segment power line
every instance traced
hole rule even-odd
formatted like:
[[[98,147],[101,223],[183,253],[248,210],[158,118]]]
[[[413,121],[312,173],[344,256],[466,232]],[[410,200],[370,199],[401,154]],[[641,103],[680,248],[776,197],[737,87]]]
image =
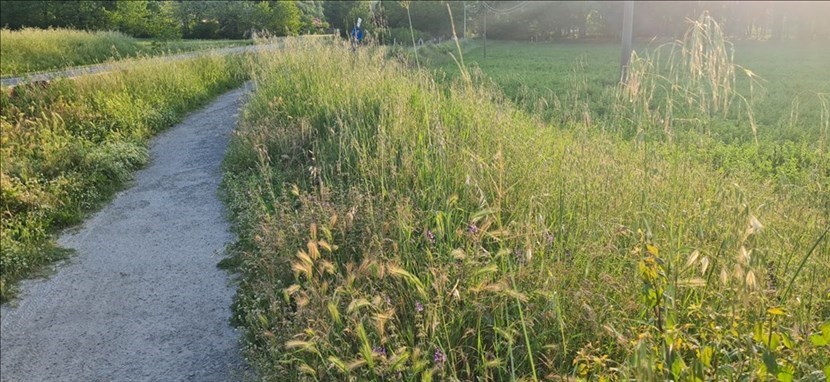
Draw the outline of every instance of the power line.
[[[488,11],[498,14],[506,15],[522,8],[529,1],[522,1],[512,7],[505,9],[498,9],[487,3],[487,1],[481,1],[481,4],[485,7],[484,18],[483,48],[484,59],[487,57],[486,51],[487,33],[487,15]]]
[[[529,1],[522,1],[518,4],[510,8],[504,9],[499,9],[491,5],[486,1],[481,1],[485,8],[494,13],[501,14],[508,14],[513,12],[525,6]]]

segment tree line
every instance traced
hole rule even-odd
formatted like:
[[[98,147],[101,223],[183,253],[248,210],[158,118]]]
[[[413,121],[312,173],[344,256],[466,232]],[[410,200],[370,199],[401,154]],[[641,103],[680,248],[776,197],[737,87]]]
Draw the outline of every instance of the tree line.
[[[687,28],[686,19],[696,19],[705,11],[709,12],[722,26],[729,37],[737,39],[830,39],[830,6],[829,2],[779,1],[639,1],[634,3],[633,35],[640,38],[678,38]],[[588,38],[601,39],[618,39],[622,29],[623,5],[620,1],[551,2],[476,2],[479,18],[488,15],[487,36],[504,39],[534,39],[547,40]],[[481,23],[477,23],[476,28],[481,29]]]
[[[200,1],[103,0],[95,1],[79,0],[57,1],[5,1],[0,1],[0,26],[12,29],[27,27],[45,28],[52,27],[64,27],[89,30],[117,30],[136,37],[164,38],[229,39],[249,38],[252,31],[266,31],[276,35],[289,35],[324,32],[328,27],[323,14],[322,1]]]
[[[449,38],[452,30],[447,7],[451,8],[458,34],[463,36],[465,16],[468,36],[482,36],[486,31],[487,38],[517,40],[618,39],[622,24],[622,1],[387,1],[192,1],[112,0],[90,1],[13,1],[1,0],[0,26],[15,29],[23,27],[68,27],[93,30],[118,30],[137,37],[173,38],[234,39],[249,37],[252,31],[264,30],[276,35],[290,35],[310,33],[330,33],[338,29],[344,37],[360,17],[364,21],[362,26],[370,37],[381,42],[410,41],[413,32],[416,39]],[[830,39],[830,2],[745,1],[655,1],[635,3],[634,35],[640,38],[676,37],[686,29],[685,20],[696,18],[705,10],[719,20],[730,37],[741,39]]]

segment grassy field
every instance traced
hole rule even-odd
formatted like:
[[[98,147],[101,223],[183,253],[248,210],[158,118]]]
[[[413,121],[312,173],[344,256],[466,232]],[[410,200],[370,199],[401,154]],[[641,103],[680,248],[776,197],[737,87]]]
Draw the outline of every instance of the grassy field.
[[[51,29],[47,30],[27,28],[19,31],[0,29],[0,53],[4,57],[0,66],[0,76],[5,77],[17,76],[28,73],[53,70],[68,67],[92,64],[129,57],[148,56],[250,44],[252,41],[214,40],[183,40],[165,41],[139,40],[117,32],[91,32],[66,29]]]
[[[243,59],[207,55],[198,58],[169,62],[156,58],[136,59],[121,71],[70,80],[58,80],[48,84],[22,85],[10,91],[6,89],[0,95],[0,127],[2,131],[0,157],[2,163],[0,205],[2,224],[0,231],[0,299],[5,300],[14,295],[14,283],[40,266],[63,255],[64,251],[55,247],[50,236],[55,230],[80,222],[87,212],[94,209],[113,195],[148,158],[146,144],[151,136],[177,122],[183,115],[243,81],[247,74],[242,68]]]
[[[464,46],[466,62],[492,86],[497,88],[520,108],[557,127],[568,129],[576,125],[584,125],[601,130],[621,140],[640,139],[647,134],[651,140],[675,142],[675,149],[693,156],[722,172],[743,171],[752,173],[757,181],[776,180],[779,187],[808,183],[820,174],[825,183],[816,183],[827,189],[827,146],[830,133],[830,67],[823,64],[830,59],[830,53],[818,43],[774,43],[740,42],[734,46],[734,63],[738,66],[734,86],[738,93],[746,97],[746,103],[739,99],[725,115],[711,117],[691,114],[653,117],[667,122],[662,126],[643,127],[661,123],[620,123],[618,96],[614,84],[618,75],[619,46],[611,44],[539,44],[490,41],[487,48],[488,57],[484,60],[482,43],[475,41]],[[421,52],[436,70],[438,78],[458,78],[458,67],[448,54],[453,48],[445,45]],[[637,48],[640,54],[653,53],[659,44],[642,44]],[[666,107],[660,100],[650,99],[650,106]],[[751,81],[742,68],[749,69],[754,77]],[[686,106],[674,104],[675,108],[683,110]]]
[[[484,49],[480,41],[472,41],[464,45],[464,55],[467,64],[480,70],[490,79],[513,101],[527,110],[545,116],[549,121],[562,123],[571,113],[561,109],[586,103],[591,113],[600,117],[612,114],[614,91],[613,86],[619,77],[620,44],[533,43],[489,41],[487,45],[487,58],[483,57]],[[759,129],[759,138],[769,140],[814,141],[820,138],[821,110],[827,107],[827,97],[830,92],[830,67],[824,64],[830,61],[830,52],[819,42],[794,43],[790,42],[737,42],[734,47],[734,63],[749,69],[761,79],[754,83],[754,113]],[[447,44],[421,52],[433,65],[451,77],[458,77],[458,67],[447,53],[454,52],[455,46]],[[721,137],[731,143],[752,140],[751,129],[737,129],[727,126]],[[746,76],[738,76],[737,80],[740,93],[750,95]],[[635,46],[639,54],[653,50],[661,45],[654,43]]]
[[[467,47],[465,62],[481,68],[468,74],[437,59],[452,50],[420,51],[439,69],[417,71],[410,55],[369,48],[352,53],[346,46],[297,45],[293,54],[261,56],[252,75],[258,84],[226,157],[224,191],[240,239],[232,263],[243,274],[234,319],[245,328],[249,359],[270,380],[565,380],[569,378],[657,380],[821,380],[830,375],[827,346],[830,336],[830,239],[830,162],[827,155],[828,112],[823,98],[827,53],[804,49],[798,60],[768,45],[753,45],[734,59],[765,78],[758,81],[732,62],[721,40],[689,42],[687,55],[634,60],[630,86],[615,87],[617,49],[610,45],[568,45],[488,44],[488,60],[476,63],[477,46]]]

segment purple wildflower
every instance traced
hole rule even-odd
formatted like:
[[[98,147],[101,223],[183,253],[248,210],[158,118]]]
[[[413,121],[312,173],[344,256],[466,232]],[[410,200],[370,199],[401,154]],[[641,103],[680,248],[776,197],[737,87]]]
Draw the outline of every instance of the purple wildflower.
[[[479,228],[473,222],[472,224],[468,224],[467,231],[468,233],[475,234],[479,232]]]
[[[417,312],[421,312],[424,310],[424,306],[423,305],[420,301],[416,301],[415,305],[415,309]]]
[[[546,236],[546,238],[548,245],[553,245],[555,240],[555,235],[552,233],[547,233]]]
[[[381,346],[376,346],[378,347],[374,347],[372,351],[373,353],[378,355],[379,356],[385,357],[387,356],[387,352],[385,347]]]
[[[520,262],[523,261],[523,254],[521,248],[515,247],[517,248],[514,248],[513,254],[516,260]]]
[[[431,244],[434,244],[435,242],[435,235],[430,231],[432,230],[427,230],[426,233],[427,238]]]
[[[441,349],[436,349],[434,355],[434,363],[440,367],[441,366],[445,363],[447,359],[446,356]]]

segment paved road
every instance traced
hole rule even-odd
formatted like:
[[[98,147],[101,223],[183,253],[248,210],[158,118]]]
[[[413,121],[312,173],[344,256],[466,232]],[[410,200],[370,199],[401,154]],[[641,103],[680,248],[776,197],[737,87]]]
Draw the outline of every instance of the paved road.
[[[76,230],[63,234],[58,241],[61,246],[77,249],[77,253],[50,278],[22,281],[18,306],[0,306],[0,381],[222,381],[242,379],[243,363],[235,330],[229,325],[230,309],[234,292],[229,275],[216,267],[226,244],[233,240],[221,203],[216,194],[221,177],[220,166],[245,89],[240,88],[223,95],[204,109],[192,114],[183,123],[157,136],[151,146],[151,164],[136,173],[134,184]]]

